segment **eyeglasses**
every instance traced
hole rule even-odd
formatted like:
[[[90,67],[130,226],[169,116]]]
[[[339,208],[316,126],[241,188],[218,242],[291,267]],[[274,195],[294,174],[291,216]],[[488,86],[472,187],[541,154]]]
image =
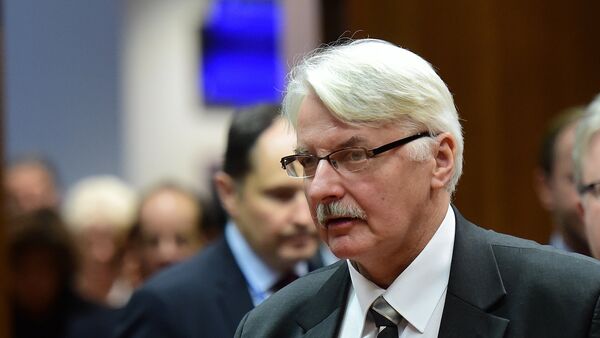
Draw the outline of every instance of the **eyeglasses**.
[[[600,181],[596,181],[598,182],[593,182],[589,184],[579,186],[578,189],[579,194],[583,196],[587,193],[591,193],[591,195],[597,198],[600,197]]]
[[[425,137],[432,137],[433,135],[428,132],[422,132],[403,138],[370,150],[362,147],[350,147],[336,150],[325,156],[320,157],[312,154],[300,154],[285,156],[280,161],[283,169],[287,172],[288,176],[296,178],[309,178],[315,175],[318,165],[321,160],[327,160],[331,166],[340,172],[354,172],[362,170],[368,166],[369,159],[389,150],[399,147],[418,139]]]

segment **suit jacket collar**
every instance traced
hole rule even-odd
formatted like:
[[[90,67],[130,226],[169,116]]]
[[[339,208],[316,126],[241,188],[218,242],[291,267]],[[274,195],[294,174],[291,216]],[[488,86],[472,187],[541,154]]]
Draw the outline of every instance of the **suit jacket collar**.
[[[296,318],[298,324],[305,332],[304,338],[331,337],[337,336],[337,332],[345,310],[350,283],[348,267],[344,259],[332,265],[330,268],[335,270],[331,276],[323,285],[320,289],[307,303],[299,312]]]
[[[215,245],[218,259],[215,259],[215,267],[220,271],[214,271],[218,276],[216,283],[217,298],[224,311],[224,318],[229,319],[229,327],[234,328],[230,335],[232,336],[238,324],[245,314],[254,307],[247,287],[247,283],[233,256],[232,252],[226,240],[222,237]]]
[[[485,231],[469,222],[454,208],[456,216],[456,234],[447,294],[439,333],[439,337],[502,337],[509,321],[489,313],[495,304],[501,300],[506,294],[491,244],[485,238]]]
[[[217,298],[224,312],[224,316],[229,322],[229,326],[235,329],[240,321],[246,313],[254,308],[253,302],[248,289],[248,284],[242,272],[235,259],[229,244],[224,236],[215,242],[215,267],[219,270],[214,272],[217,276],[216,285]],[[312,270],[322,267],[323,263],[318,254],[309,261],[309,269]],[[235,333],[232,331],[230,337]],[[320,308],[321,303],[317,304]]]

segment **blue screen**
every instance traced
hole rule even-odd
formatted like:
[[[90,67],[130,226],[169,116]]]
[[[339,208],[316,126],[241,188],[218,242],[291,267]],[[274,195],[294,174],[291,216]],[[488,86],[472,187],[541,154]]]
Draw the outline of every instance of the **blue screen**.
[[[280,103],[286,72],[284,63],[282,43],[283,19],[282,8],[277,0],[256,0],[252,1],[232,0],[216,0],[212,2],[202,29],[202,56],[201,79],[204,100],[207,105],[243,106],[258,103]]]

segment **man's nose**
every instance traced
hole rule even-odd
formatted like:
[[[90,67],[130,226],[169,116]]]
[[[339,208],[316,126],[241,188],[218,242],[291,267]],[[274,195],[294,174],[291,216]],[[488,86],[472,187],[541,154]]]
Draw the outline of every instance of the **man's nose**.
[[[292,215],[294,224],[305,226],[313,226],[313,223],[308,202],[305,194],[303,190],[301,190],[296,193],[293,204],[294,203],[295,207]]]
[[[165,239],[160,242],[159,247],[158,254],[162,262],[167,263],[171,263],[177,259],[178,252],[179,250],[175,240],[173,239]]]
[[[340,199],[344,193],[344,188],[342,184],[342,178],[337,170],[327,161],[324,160],[319,162],[313,178],[306,179],[305,188],[308,199],[314,203]]]

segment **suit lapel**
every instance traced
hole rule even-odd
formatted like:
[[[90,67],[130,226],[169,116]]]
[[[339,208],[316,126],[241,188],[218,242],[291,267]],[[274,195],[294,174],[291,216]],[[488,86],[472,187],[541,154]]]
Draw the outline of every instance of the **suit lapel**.
[[[460,338],[464,337],[483,338],[488,338],[503,337],[509,322],[509,320],[489,314],[475,307],[454,295],[448,294],[446,299],[442,321],[438,337],[443,338]]]
[[[458,210],[454,209],[456,216],[456,233],[447,295],[440,328],[439,337],[484,337],[489,338],[502,337],[510,320],[493,315],[488,312],[492,306],[501,300],[506,294],[491,245],[485,239],[485,230],[477,227],[464,219]]]
[[[303,338],[312,338],[335,337],[339,328],[339,323],[344,312],[347,299],[348,289],[350,285],[350,279],[347,264],[344,260],[331,266],[336,270],[333,273],[311,300],[301,309],[296,317],[297,324],[304,329],[305,334]]]
[[[245,314],[254,307],[246,285],[246,282],[241,271],[238,266],[226,241],[222,240],[219,248],[220,254],[217,256],[222,258],[220,262],[215,262],[215,266],[220,269],[214,272],[220,275],[216,291],[218,292],[217,299],[224,312],[224,316],[229,322],[228,327],[235,329]],[[234,332],[233,330],[230,335],[233,336]]]

